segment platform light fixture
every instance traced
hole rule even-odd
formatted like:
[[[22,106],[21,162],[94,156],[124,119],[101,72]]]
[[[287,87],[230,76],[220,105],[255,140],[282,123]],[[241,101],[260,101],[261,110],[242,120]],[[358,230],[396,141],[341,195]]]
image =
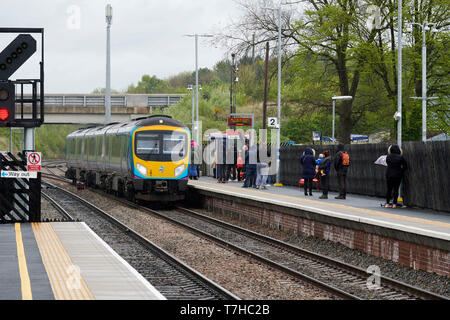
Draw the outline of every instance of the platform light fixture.
[[[196,121],[198,124],[199,118],[199,97],[198,90],[199,92],[198,75],[198,38],[201,37],[214,37],[214,35],[210,34],[186,34],[183,36],[190,37],[194,37],[195,39],[195,73],[196,75],[195,90],[196,104],[195,102],[196,108]],[[196,130],[195,139],[197,143],[200,143],[200,139],[198,130]]]
[[[427,101],[431,99],[427,97],[427,72],[426,67],[427,69],[426,61],[427,57],[426,40],[426,31],[429,31],[435,33],[439,31],[435,27],[436,23],[428,23],[426,20],[423,24],[412,22],[408,23],[407,31],[412,33],[412,26],[415,25],[419,26],[422,30],[422,97],[412,97],[414,98],[422,100],[422,141],[426,143],[427,137]]]
[[[354,98],[351,96],[336,96],[332,97],[332,138],[333,144],[335,141],[335,101],[337,100],[342,101],[346,101],[351,100]]]

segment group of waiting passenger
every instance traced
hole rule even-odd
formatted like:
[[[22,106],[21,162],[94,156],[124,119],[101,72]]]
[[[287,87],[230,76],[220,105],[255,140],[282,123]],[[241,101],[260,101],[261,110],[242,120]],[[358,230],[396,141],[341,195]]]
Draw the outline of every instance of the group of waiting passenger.
[[[335,157],[331,159],[330,150],[325,150],[316,161],[315,154],[315,150],[309,147],[306,148],[301,158],[303,183],[305,196],[312,196],[312,188],[314,178],[320,185],[323,194],[318,199],[328,199],[328,194],[330,182],[330,174],[332,163],[337,174],[339,189],[339,195],[334,199],[346,199],[346,180],[348,169],[350,165],[350,156],[344,149],[344,145],[339,143]],[[388,148],[388,154],[386,157],[386,181],[387,185],[386,194],[386,202],[385,207],[397,207],[399,189],[404,173],[407,168],[406,162],[403,156],[401,148],[398,145],[394,144]],[[391,199],[394,202],[391,204]]]
[[[229,147],[225,142],[223,148],[215,151],[212,166],[215,177],[218,183],[226,183],[230,181],[244,181],[243,188],[253,188],[265,190],[270,183],[269,169],[271,165],[271,158],[270,149],[265,145],[253,145],[245,144],[241,150],[237,150],[232,143]],[[330,150],[326,150],[316,158],[315,150],[310,147],[306,148],[300,159],[302,166],[302,175],[304,192],[305,196],[312,196],[313,182],[315,179],[320,186],[322,194],[318,199],[328,199],[331,173],[333,167],[337,174],[339,190],[339,195],[334,199],[346,199],[347,189],[347,184],[346,180],[348,171],[350,164],[350,156],[344,149],[344,145],[339,143],[336,154],[332,158]],[[394,144],[389,147],[386,159],[387,170],[386,173],[387,189],[386,198],[386,206],[392,207],[397,205],[399,187],[406,167],[406,162],[402,155],[402,151],[399,146]],[[268,154],[265,159],[260,158],[260,154]],[[389,203],[393,198],[393,204]]]
[[[214,176],[217,180],[218,183],[225,183],[232,181],[244,182],[242,188],[249,188],[251,187],[264,190],[267,189],[268,180],[270,180],[269,169],[271,165],[270,154],[270,149],[267,150],[267,160],[260,159],[260,154],[258,151],[259,145],[250,145],[247,143],[243,146],[241,150],[237,150],[232,144],[228,146],[225,142],[223,145],[223,150],[217,150],[214,152],[212,166]],[[266,152],[267,147],[262,145],[264,152]],[[231,155],[233,155],[231,160]]]
[[[333,160],[331,156],[330,150],[326,150],[321,154],[320,154],[318,159],[315,158],[315,150],[309,147],[306,148],[300,160],[302,165],[302,176],[305,196],[312,196],[313,181],[315,178],[320,185],[323,194],[318,199],[328,199],[331,165],[333,164],[338,176],[339,188],[339,195],[334,199],[346,199],[346,179],[347,173],[350,163],[348,153],[344,151],[344,145],[339,143],[337,152]]]

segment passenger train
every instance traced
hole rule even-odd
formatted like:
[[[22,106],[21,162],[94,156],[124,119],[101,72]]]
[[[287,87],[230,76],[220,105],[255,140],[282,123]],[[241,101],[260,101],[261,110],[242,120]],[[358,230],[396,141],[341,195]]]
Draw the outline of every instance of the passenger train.
[[[116,123],[103,126],[80,129],[68,135],[66,139],[66,154],[67,166],[66,177],[75,181],[83,182],[87,185],[102,189],[120,196],[124,196],[130,200],[159,201],[166,202],[184,199],[187,187],[191,148],[191,139],[189,129],[179,122],[167,116],[160,115],[142,118],[123,123]]]

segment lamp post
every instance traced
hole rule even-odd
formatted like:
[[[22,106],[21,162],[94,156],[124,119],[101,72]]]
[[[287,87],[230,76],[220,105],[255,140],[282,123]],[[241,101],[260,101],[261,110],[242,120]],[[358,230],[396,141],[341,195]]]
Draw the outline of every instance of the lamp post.
[[[109,124],[111,121],[111,96],[110,79],[111,75],[110,74],[110,29],[112,22],[112,7],[109,3],[106,7],[105,12],[107,27],[107,47],[106,52],[107,50],[106,59],[106,81],[105,104],[105,124]]]
[[[427,100],[430,100],[427,97],[427,81],[426,60],[427,56],[426,45],[426,31],[436,32],[439,31],[435,28],[430,29],[430,27],[435,25],[435,23],[429,23],[425,21],[423,24],[418,23],[414,22],[410,23],[407,29],[408,33],[412,31],[412,25],[416,25],[422,28],[422,97],[418,99],[422,100],[422,141],[426,143],[427,136],[426,138],[427,122]]]
[[[333,144],[335,141],[335,101],[338,100],[344,101],[347,100],[351,100],[354,98],[351,96],[334,96],[336,97],[332,97],[332,134],[332,138]]]
[[[398,0],[398,31],[397,29],[398,37],[398,59],[397,64],[398,74],[397,78],[398,78],[397,88],[398,94],[398,107],[397,112],[394,116],[397,122],[397,143],[401,148],[402,142],[402,0]]]
[[[199,105],[198,92],[199,88],[198,81],[198,38],[201,37],[213,37],[213,35],[207,34],[188,34],[184,36],[190,37],[194,37],[195,39],[195,65],[196,81],[195,85],[196,105],[196,122],[200,121],[199,120]],[[196,140],[198,144],[199,142],[199,133],[197,129],[196,136]]]
[[[192,91],[192,121],[191,126],[192,134],[194,129],[195,113],[195,100],[193,88],[193,85],[188,85],[187,90]]]

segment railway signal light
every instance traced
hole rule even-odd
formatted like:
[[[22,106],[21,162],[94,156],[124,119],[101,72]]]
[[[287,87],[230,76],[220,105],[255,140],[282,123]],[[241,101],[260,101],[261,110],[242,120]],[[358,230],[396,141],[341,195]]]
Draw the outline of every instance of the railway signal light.
[[[31,35],[27,34],[19,34],[0,54],[0,80],[8,80],[10,76],[32,56],[36,51],[36,41]]]
[[[7,82],[0,82],[0,127],[10,127],[14,121],[15,117],[15,87],[13,83]]]

